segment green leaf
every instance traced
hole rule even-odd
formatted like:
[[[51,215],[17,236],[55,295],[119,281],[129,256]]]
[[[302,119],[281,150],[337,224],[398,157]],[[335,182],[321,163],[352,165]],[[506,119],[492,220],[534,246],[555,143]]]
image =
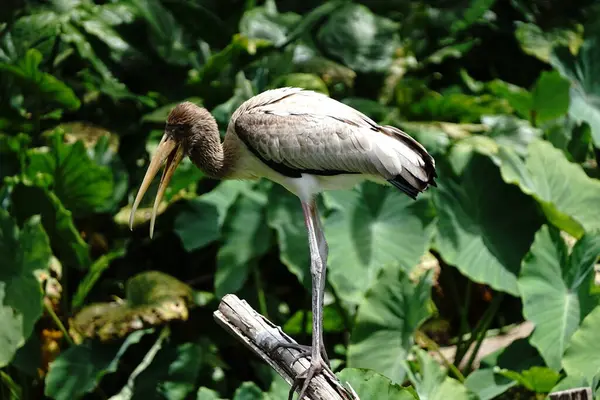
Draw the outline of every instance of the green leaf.
[[[269,194],[267,214],[268,225],[276,232],[281,262],[291,271],[305,287],[311,289],[310,261],[307,232],[300,200],[294,195],[280,185],[273,185]]]
[[[0,311],[3,323],[0,329],[0,366],[4,367],[11,361],[18,348],[22,347],[31,334],[35,323],[42,316],[42,289],[38,280],[36,274],[47,270],[52,255],[48,239],[42,227],[39,216],[35,216],[26,221],[20,230],[5,210],[0,209],[0,259],[2,263],[0,270]]]
[[[121,357],[131,345],[137,344],[148,331],[138,331],[128,336],[122,344],[102,344],[96,341],[90,341],[81,345],[73,346],[61,353],[59,357],[50,364],[48,375],[46,376],[44,394],[56,400],[70,400],[83,397],[84,394],[94,390],[104,375],[111,373],[116,371]]]
[[[373,14],[366,6],[352,3],[347,3],[331,14],[328,20],[319,30],[316,36],[319,43],[332,58],[340,60],[347,66],[356,71],[367,73],[372,72],[384,72],[390,67],[395,53],[400,46],[399,38],[397,33],[398,25],[392,20]]]
[[[471,0],[465,8],[462,16],[458,16],[452,24],[450,29],[453,34],[459,33],[458,32],[467,28],[478,21],[483,18],[486,13],[492,8],[496,0]]]
[[[271,244],[271,232],[266,221],[266,212],[265,207],[266,199],[255,196],[251,197],[247,195],[239,198],[227,214],[227,218],[223,231],[224,242],[217,255],[217,270],[215,274],[215,295],[220,298],[229,293],[234,293],[242,287],[251,269],[257,267],[254,262],[268,251]]]
[[[85,299],[92,289],[95,284],[100,278],[105,270],[107,270],[111,263],[114,259],[125,255],[125,248],[119,248],[99,257],[90,267],[87,273],[79,283],[76,291],[72,298],[71,305],[72,309],[79,309],[84,303]]]
[[[532,196],[539,202],[544,213],[552,224],[576,237],[581,237],[584,231],[592,231],[600,229],[600,216],[595,210],[595,205],[600,203],[600,181],[590,178],[579,165],[569,162],[561,151],[555,148],[547,141],[535,140],[530,143],[525,162],[510,152],[504,151],[500,152],[502,178],[507,182],[517,184],[523,192]]]
[[[563,353],[571,336],[583,318],[590,309],[593,301],[589,294],[589,288],[593,277],[592,273],[596,258],[600,253],[600,236],[584,236],[575,246],[572,253],[569,257],[567,247],[558,230],[544,225],[538,233],[528,255],[524,259],[518,284],[523,300],[523,313],[526,318],[535,324],[535,329],[530,339],[531,343],[539,350],[547,365],[556,371],[560,371]]]
[[[175,232],[179,237],[186,251],[190,252],[201,248],[217,240],[221,237],[221,229],[229,209],[234,203],[240,194],[251,189],[252,183],[244,181],[223,181],[213,190],[186,203],[183,210],[179,213],[175,219]]]
[[[189,342],[179,343],[172,341],[164,343],[158,351],[152,361],[135,379],[131,400],[158,398],[175,399],[184,399],[193,392],[196,387],[196,381],[202,365],[206,363],[207,343],[202,339],[197,342]]]
[[[28,218],[39,213],[41,221],[58,258],[67,265],[74,266],[80,269],[87,269],[91,263],[88,246],[81,236],[73,220],[71,212],[65,208],[54,192],[42,187],[36,186],[30,182],[24,181],[14,186],[11,196],[11,211],[18,221],[24,221]]]
[[[52,146],[32,149],[28,152],[30,164],[27,168],[27,175],[33,179],[40,174],[47,174],[51,179],[50,187],[64,205],[68,209],[76,216],[81,216],[100,209],[112,198],[113,184],[113,177],[110,169],[96,164],[89,158],[83,143],[79,141],[69,145],[62,142],[61,136],[57,131],[52,137]]]
[[[329,280],[343,300],[356,305],[361,302],[365,293],[377,280],[380,272],[385,268],[401,269],[408,272],[415,266],[428,248],[434,228],[433,221],[434,213],[430,202],[426,196],[421,196],[418,200],[414,201],[393,188],[370,182],[365,183],[350,191],[331,191],[324,194],[325,204],[333,210],[327,217],[324,226],[327,241],[329,245],[328,274]]]
[[[569,93],[570,85],[569,81],[565,79],[556,71],[543,71],[537,81],[532,92],[532,110],[536,115],[535,119],[536,123],[540,124],[545,122],[562,116],[566,114],[569,108]]]
[[[126,301],[119,300],[112,302],[90,304],[77,313],[71,320],[71,332],[85,338],[97,338],[101,341],[109,341],[123,337],[135,331],[168,323],[175,320],[188,320],[189,310],[193,305],[194,298],[193,291],[189,286],[170,275],[157,271],[150,270],[138,274],[129,279],[126,284]]]
[[[71,88],[50,74],[40,71],[39,66],[42,61],[42,55],[37,49],[29,49],[23,58],[14,65],[4,63],[0,63],[0,71],[3,71],[18,80],[23,87],[35,96],[39,96],[41,100],[55,103],[70,110],[77,110],[81,103]]]
[[[570,50],[573,54],[577,53],[582,41],[582,29],[576,31],[564,28],[555,28],[551,30],[544,31],[539,27],[534,24],[519,21],[515,21],[516,28],[515,35],[521,47],[525,53],[533,56],[546,63],[551,62],[551,54],[554,47],[561,46],[568,46]]]
[[[470,393],[466,387],[456,380],[447,376],[446,370],[439,365],[425,350],[417,349],[416,356],[419,366],[419,372],[408,369],[409,379],[413,384],[420,399],[441,400],[449,399],[454,400],[462,400],[473,399],[474,395]]]
[[[233,400],[267,400],[268,396],[264,393],[262,391],[255,383],[251,382],[243,382],[234,393]]]
[[[497,168],[490,159],[476,154],[467,165],[460,179],[440,181],[440,188],[435,192],[435,201],[438,211],[438,230],[439,234],[436,238],[436,245],[444,261],[455,266],[464,274],[476,282],[487,284],[495,289],[518,296],[517,278],[521,262],[533,240],[534,235],[541,225],[541,219],[538,215],[534,202],[520,191],[503,182]]]
[[[354,328],[352,332],[348,352],[348,365],[352,367],[367,368],[377,371],[388,377],[392,382],[401,384],[405,376],[404,364],[410,349],[414,344],[413,333],[429,315],[428,304],[430,300],[432,284],[430,274],[425,275],[418,283],[412,283],[407,274],[395,268],[389,268],[384,270],[376,284],[367,294],[365,299],[359,307]]]
[[[196,400],[219,400],[221,399],[219,395],[216,391],[209,389],[205,387],[200,387],[197,393]]]
[[[560,378],[560,373],[553,370],[547,367],[534,366],[527,370],[525,370],[520,373],[514,371],[502,370],[499,373],[519,383],[527,389],[536,393],[549,393],[558,382]]]
[[[600,359],[597,354],[600,354],[600,343],[598,340],[598,332],[600,332],[600,306],[596,306],[585,318],[577,331],[573,335],[569,344],[565,352],[562,364],[568,376],[581,376],[587,379],[588,385],[592,382],[594,377],[600,370]]]
[[[483,368],[474,371],[468,376],[464,383],[466,388],[477,395],[480,400],[492,400],[517,384],[515,381],[497,372],[491,368]]]
[[[276,79],[273,85],[274,88],[283,87],[297,87],[322,93],[329,96],[329,92],[327,86],[320,77],[314,74],[306,73],[290,73],[292,74],[283,75]]]
[[[360,398],[362,400],[418,400],[418,397],[409,390],[393,383],[386,377],[374,371],[354,368],[347,368],[336,374],[339,380],[344,384],[348,382]]]
[[[569,80],[571,84],[569,114],[578,122],[584,121],[590,125],[595,146],[600,148],[600,84],[596,78],[600,73],[600,50],[598,44],[598,38],[594,36],[589,36],[584,42],[576,57],[568,49],[564,47],[556,49],[552,54],[550,62],[563,76]]]
[[[271,42],[275,45],[281,45],[286,41],[289,34],[301,20],[301,15],[292,12],[282,13],[277,12],[275,1],[267,1],[263,7],[256,7],[244,13],[240,21],[239,32],[249,38],[267,40]]]

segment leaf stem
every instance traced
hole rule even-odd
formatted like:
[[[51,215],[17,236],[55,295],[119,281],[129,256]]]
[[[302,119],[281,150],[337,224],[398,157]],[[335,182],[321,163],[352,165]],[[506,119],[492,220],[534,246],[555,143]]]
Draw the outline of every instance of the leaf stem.
[[[261,280],[261,274],[256,263],[252,269],[252,273],[254,278],[257,294],[259,305],[260,312],[264,317],[268,319],[268,311],[265,293]]]
[[[74,345],[74,343],[64,325],[51,306],[51,305],[47,304],[49,303],[45,298],[43,302],[45,311],[49,314],[55,324],[63,334],[65,338],[65,339],[69,345],[70,346]]]
[[[498,293],[493,299],[489,307],[485,312],[475,330],[476,332],[471,338],[469,345],[473,342],[473,337],[475,337],[475,345],[471,354],[465,366],[464,371],[468,371],[470,370],[485,337],[487,331],[497,312],[504,297],[504,293]]]
[[[425,346],[429,351],[433,351],[439,356],[443,363],[454,375],[461,383],[465,381],[465,377],[457,367],[446,358],[440,350],[439,345],[435,341],[428,337],[426,333],[419,330],[418,329],[415,333],[422,341]]]
[[[467,283],[466,292],[464,301],[464,305],[459,309],[460,319],[460,324],[457,347],[454,364],[455,366],[458,365],[464,356],[467,350],[470,345],[470,343],[465,347],[464,335],[470,330],[468,319],[468,315],[470,307],[470,302],[472,290],[472,281],[468,280]]]

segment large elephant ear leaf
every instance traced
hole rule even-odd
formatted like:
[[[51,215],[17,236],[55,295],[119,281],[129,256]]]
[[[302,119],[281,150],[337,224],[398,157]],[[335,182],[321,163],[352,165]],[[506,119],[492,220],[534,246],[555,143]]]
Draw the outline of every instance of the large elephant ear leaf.
[[[504,182],[501,177],[498,169],[490,159],[481,155],[474,155],[465,168],[460,179],[442,181],[438,190],[434,192],[438,213],[438,230],[439,234],[436,238],[437,247],[442,257],[447,263],[455,266],[464,274],[476,282],[487,284],[497,290],[506,292],[518,296],[517,279],[522,259],[533,241],[534,235],[541,225],[542,219],[537,210],[535,202],[519,190]]]
[[[517,184],[523,192],[532,196],[540,205],[542,210],[546,217],[552,224],[576,237],[581,237],[585,231],[592,232],[600,229],[600,214],[596,211],[596,207],[600,202],[600,181],[588,176],[580,165],[569,162],[562,152],[547,141],[541,140],[533,140],[528,147],[528,153],[524,161],[514,153],[502,148],[498,155],[500,160],[502,177],[506,182]]]
[[[557,228],[545,226],[539,230],[529,253],[524,259],[519,283],[519,287],[523,300],[524,317],[535,324],[535,329],[530,339],[531,343],[537,348],[548,366],[556,371],[561,371],[561,360],[570,338],[578,327],[583,318],[596,303],[589,293],[595,261],[600,252],[600,235],[587,235],[577,242],[570,257],[565,243]]]
[[[600,95],[600,84],[597,79],[600,73],[600,41],[597,34],[593,33],[587,37],[575,57],[568,47],[560,47],[551,52],[550,62],[561,74],[571,82],[569,114],[576,120],[586,122],[591,126],[593,140],[596,147],[600,147],[600,103],[598,99]]]
[[[2,263],[0,270],[0,315],[2,315],[0,329],[0,367],[6,366],[12,359],[19,348],[23,346],[31,334],[35,323],[42,316],[43,302],[43,295],[41,285],[36,275],[47,270],[52,254],[48,239],[42,227],[39,216],[35,216],[26,221],[20,230],[16,224],[6,211],[0,209],[0,259]]]

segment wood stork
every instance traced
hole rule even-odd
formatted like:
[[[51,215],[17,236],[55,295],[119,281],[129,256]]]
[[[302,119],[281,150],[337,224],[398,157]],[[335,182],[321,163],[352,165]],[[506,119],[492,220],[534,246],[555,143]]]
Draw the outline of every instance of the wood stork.
[[[435,161],[422,145],[400,129],[390,126],[380,126],[364,114],[323,94],[297,88],[286,87],[266,91],[246,101],[233,113],[222,143],[216,121],[207,110],[189,102],[180,103],[169,113],[164,134],[151,161],[133,205],[130,222],[132,226],[133,215],[152,180],[164,163],[165,167],[155,199],[150,228],[152,238],[157,209],[167,186],[178,164],[186,156],[209,177],[217,179],[269,179],[285,187],[300,199],[308,234],[308,242],[311,260],[313,329],[312,346],[281,346],[301,348],[303,356],[310,356],[310,367],[294,385],[290,393],[303,382],[299,399],[303,399],[310,380],[324,368],[329,369],[323,343],[322,318],[328,248],[315,201],[316,195],[326,190],[351,188],[360,181],[367,180],[391,184],[413,199],[431,185],[435,186]]]

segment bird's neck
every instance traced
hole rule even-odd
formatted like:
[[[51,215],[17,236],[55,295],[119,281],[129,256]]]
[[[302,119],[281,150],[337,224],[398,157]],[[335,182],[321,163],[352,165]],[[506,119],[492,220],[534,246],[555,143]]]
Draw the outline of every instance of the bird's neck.
[[[190,149],[189,156],[193,163],[207,176],[214,179],[226,179],[233,169],[233,162],[235,158],[234,150],[228,141],[221,143],[219,134],[217,128],[216,130],[203,134],[201,140],[196,141]]]

